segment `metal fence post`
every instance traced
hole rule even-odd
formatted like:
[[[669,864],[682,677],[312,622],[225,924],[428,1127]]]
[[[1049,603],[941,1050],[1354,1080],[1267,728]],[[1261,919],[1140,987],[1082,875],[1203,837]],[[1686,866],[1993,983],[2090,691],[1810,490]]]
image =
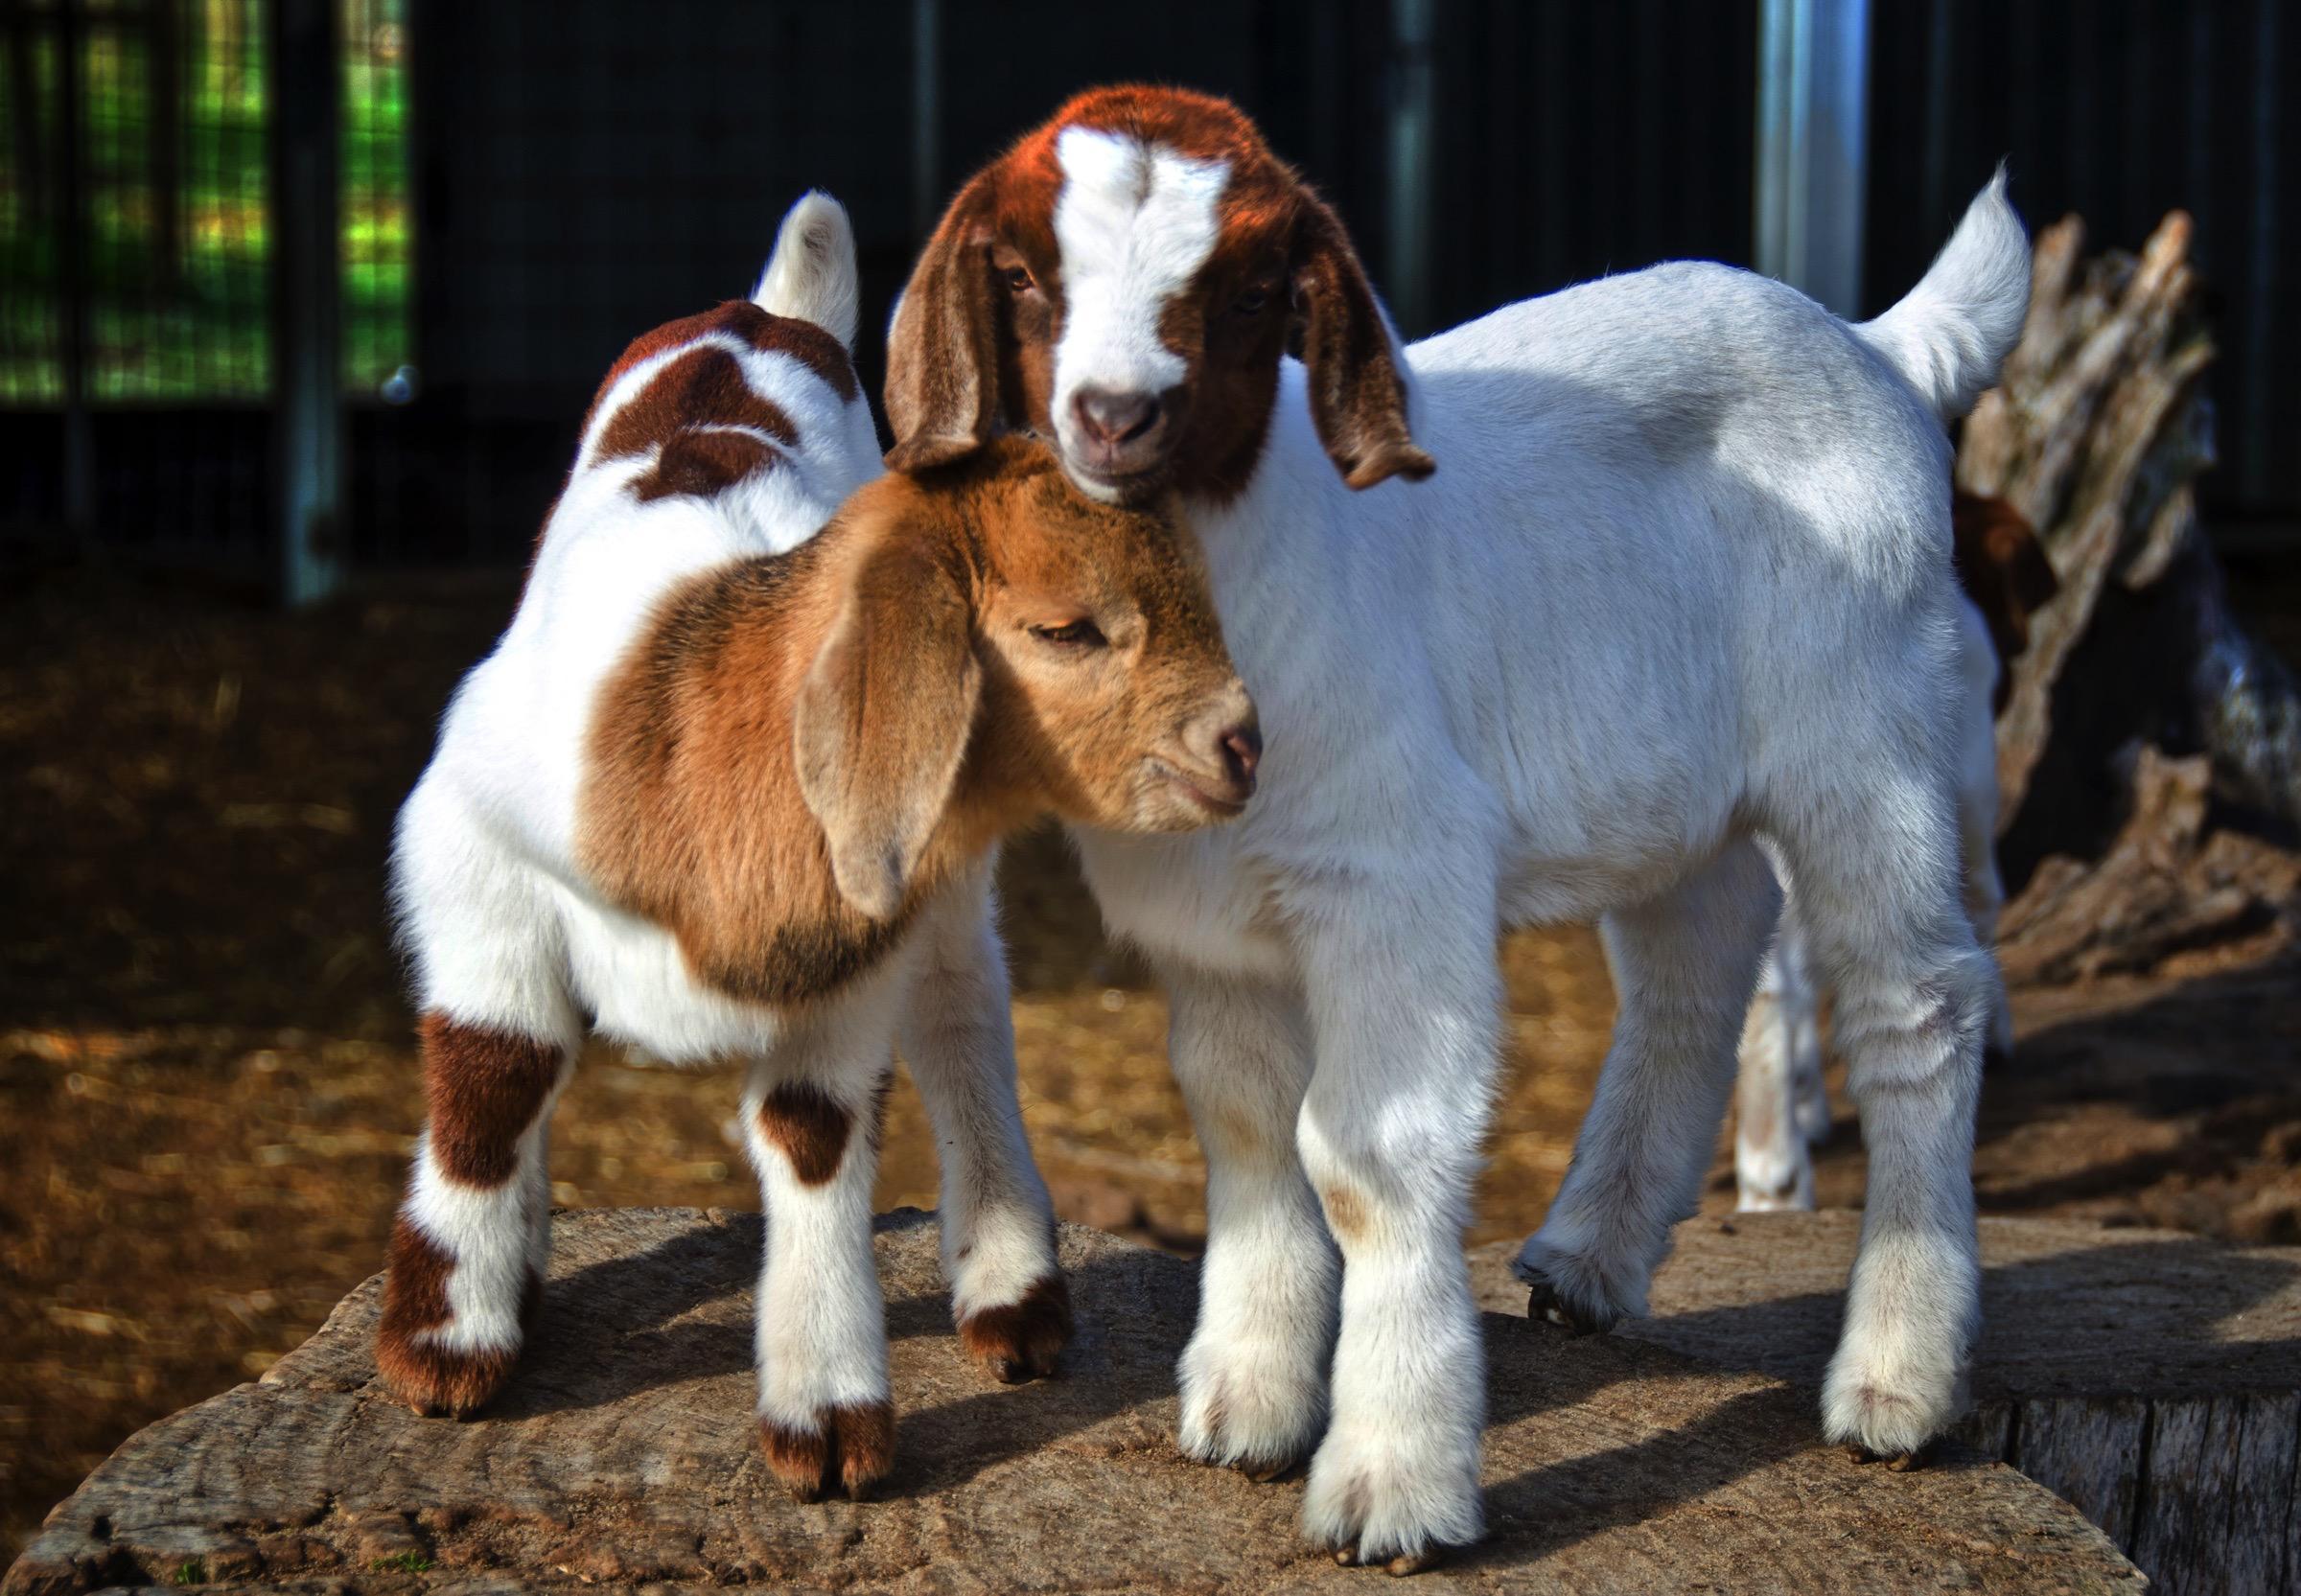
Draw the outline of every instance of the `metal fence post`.
[[[338,590],[344,574],[343,443],[339,335],[338,128],[341,58],[336,0],[272,0],[271,12],[269,252],[273,300],[271,374],[281,530],[281,596],[292,607],[320,601]]]
[[[1848,317],[1861,313],[1864,199],[1866,192],[1870,0],[1763,0],[1760,34],[1755,247],[1757,269],[1800,289],[1832,311]]]
[[[58,264],[61,312],[63,399],[62,508],[66,530],[85,546],[94,536],[94,455],[88,388],[91,349],[89,301],[86,122],[84,98],[87,33],[83,0],[64,0],[59,9],[58,85],[58,136],[57,146]],[[28,51],[31,43],[28,29],[18,44]]]
[[[1391,0],[1391,70],[1394,76],[1389,112],[1388,230],[1385,296],[1403,335],[1411,338],[1428,332],[1430,310],[1429,274],[1435,104],[1433,44],[1435,0]]]

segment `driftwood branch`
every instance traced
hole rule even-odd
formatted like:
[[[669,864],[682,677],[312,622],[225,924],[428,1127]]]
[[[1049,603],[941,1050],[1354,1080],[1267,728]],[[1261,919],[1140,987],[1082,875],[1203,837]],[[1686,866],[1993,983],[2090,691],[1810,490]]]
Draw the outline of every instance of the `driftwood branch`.
[[[2006,499],[2035,526],[2059,581],[2059,592],[2030,619],[2028,648],[2013,661],[1998,735],[2001,854],[2019,897],[2002,928],[2008,969],[2026,979],[2063,980],[2115,968],[2142,968],[2183,947],[2258,930],[2287,911],[2295,891],[2290,860],[2266,844],[2222,841],[2233,818],[2277,840],[2301,825],[2301,699],[2292,673],[2239,623],[2198,518],[2196,479],[2214,464],[2213,416],[2204,382],[2215,353],[2190,256],[2191,221],[2173,212],[2138,253],[2085,257],[2083,225],[2070,217],[2036,239],[2032,302],[2022,342],[1965,427],[1956,473],[1962,489]]]

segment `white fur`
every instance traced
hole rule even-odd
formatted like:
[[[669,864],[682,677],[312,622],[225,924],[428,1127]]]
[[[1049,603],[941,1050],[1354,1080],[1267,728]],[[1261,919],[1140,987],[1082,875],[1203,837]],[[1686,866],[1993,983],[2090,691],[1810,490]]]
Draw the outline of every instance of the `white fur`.
[[[1739,1056],[1735,1145],[1738,1207],[1741,1211],[1810,1211],[1816,1205],[1810,1146],[1826,1137],[1830,1122],[1819,1029],[1820,999],[1794,897],[1785,901],[1777,938],[1747,1018]],[[1994,856],[1996,795],[1992,701],[1999,667],[1985,620],[1969,600],[1961,607],[1958,656],[1962,690],[1958,815],[1966,910],[1981,946],[1993,949],[2004,893]],[[2010,1006],[2000,982],[1991,992],[1988,1041],[2001,1057],[2010,1052],[2013,1036]]]
[[[808,191],[786,216],[779,228],[776,244],[751,298],[770,313],[814,323],[827,331],[851,351],[857,327],[859,280],[852,266],[855,248],[848,218],[839,202],[819,191]]]
[[[1776,910],[1776,885],[1754,838],[1778,848],[1798,885],[1817,960],[1833,981],[1872,1166],[1864,1242],[1825,1406],[1829,1436],[1903,1451],[1950,1422],[1975,1321],[1978,1280],[1968,1167],[1977,1054],[1993,972],[1958,903],[1958,594],[1951,569],[1942,393],[1985,381],[2017,327],[2026,245],[1994,186],[1916,296],[1864,333],[1782,286],[1714,265],[1666,265],[1514,306],[1408,349],[1418,441],[1439,461],[1429,481],[1350,493],[1313,434],[1301,367],[1285,363],[1266,453],[1243,496],[1195,513],[1225,634],[1268,730],[1260,795],[1239,825],[1173,840],[1079,834],[1083,867],[1113,931],[1146,947],[1177,987],[1174,1054],[1210,1157],[1210,1237],[1199,1330],[1183,1363],[1184,1445],[1208,1459],[1261,1456],[1318,1433],[1315,1369],[1333,1333],[1331,1415],[1305,1495],[1308,1533],[1374,1561],[1476,1536],[1482,1382],[1477,1330],[1459,1246],[1498,1056],[1497,925],[1601,918],[1622,985],[1616,1037],[1571,1172],[1521,1265],[1593,1324],[1639,1311],[1674,1221],[1688,1212],[1730,1091],[1736,1038]],[[1338,1333],[1301,1185],[1271,1144],[1295,1098],[1294,1145],[1343,1257]]]
[[[1124,135],[1074,125],[1058,136],[1057,157],[1066,177],[1052,219],[1063,264],[1064,324],[1055,351],[1052,410],[1058,438],[1068,451],[1081,447],[1074,403],[1081,387],[1158,396],[1183,380],[1188,368],[1159,336],[1159,312],[1170,296],[1189,284],[1220,239],[1216,207],[1228,177],[1228,163],[1190,159]],[[1109,497],[1110,489],[1081,480],[1081,487],[1098,497]]]
[[[845,497],[878,471],[878,448],[866,400],[847,400],[798,359],[709,335],[636,365],[603,398],[542,542],[520,610],[496,650],[465,679],[444,719],[437,752],[399,818],[393,894],[413,961],[419,1006],[474,1026],[537,1039],[570,1058],[587,1027],[665,1063],[750,1059],[744,1121],[768,1208],[771,1243],[758,1293],[761,1414],[803,1429],[825,1404],[886,1397],[885,1347],[871,1244],[872,1159],[857,1150],[900,1023],[927,1107],[957,1154],[944,1162],[944,1245],[962,1309],[1004,1305],[1054,1269],[1051,1207],[1021,1138],[1001,951],[991,935],[988,866],[928,905],[910,937],[872,976],[800,1017],[729,997],[694,981],[669,933],[600,900],[576,861],[576,800],[596,692],[675,585],[744,557],[786,552],[814,535]],[[641,502],[630,488],[651,458],[598,459],[597,443],[615,415],[662,365],[702,343],[734,353],[753,390],[779,407],[799,434],[774,467],[710,499],[674,496]],[[452,1261],[450,1319],[430,1335],[456,1351],[516,1348],[525,1272],[548,1261],[547,1104],[522,1138],[516,1174],[492,1191],[461,1187],[420,1146],[406,1211]],[[842,339],[853,335],[854,257],[843,212],[812,194],[789,217],[756,292],[763,309],[816,317]],[[849,1152],[832,1182],[810,1189],[757,1134],[757,1102],[783,1082],[816,1084],[856,1116]]]

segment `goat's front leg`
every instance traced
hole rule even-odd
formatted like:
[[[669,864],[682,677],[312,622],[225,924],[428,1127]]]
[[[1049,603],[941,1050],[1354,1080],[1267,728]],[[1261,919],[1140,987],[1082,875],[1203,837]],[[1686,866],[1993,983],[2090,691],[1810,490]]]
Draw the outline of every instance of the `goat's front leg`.
[[[923,957],[901,1035],[901,1048],[935,1131],[941,1168],[941,1242],[958,1331],[965,1350],[1001,1380],[1011,1382],[1052,1373],[1073,1327],[1067,1287],[1056,1262],[1052,1205],[1026,1141],[1016,1092],[1016,1067],[1008,982],[987,867],[941,894],[917,932]]]
[[[501,1025],[472,1022],[437,1009],[425,1013],[420,1029],[429,1115],[391,1241],[389,1270],[376,1345],[378,1367],[392,1390],[418,1413],[467,1416],[494,1397],[508,1379],[540,1300],[548,1249],[547,1120],[570,1056],[566,1045]]]
[[[1312,1464],[1303,1510],[1306,1534],[1345,1561],[1387,1563],[1401,1573],[1483,1533],[1478,1476],[1483,1407],[1483,1350],[1462,1246],[1498,1054],[1500,992],[1493,947],[1493,891],[1471,859],[1427,861],[1392,879],[1287,902],[1297,934],[1316,1061],[1298,1128],[1299,1152],[1343,1259],[1340,1326],[1333,1366],[1330,1425]]]
[[[1618,996],[1615,1035],[1567,1175],[1539,1231],[1523,1244],[1513,1268],[1531,1287],[1529,1314],[1583,1330],[1599,1330],[1645,1313],[1648,1284],[1670,1247],[1672,1227],[1694,1213],[1732,1081],[1735,1037],[1749,1008],[1758,965],[1780,901],[1773,871],[1755,844],[1738,841],[1667,893],[1607,917],[1602,928]]]
[[[1219,978],[1178,964],[1163,971],[1171,1001],[1170,1054],[1207,1161],[1208,1243],[1202,1263],[1198,1326],[1179,1364],[1181,1449],[1195,1458],[1267,1479],[1308,1455],[1323,1422],[1337,1274],[1336,1254],[1295,1149],[1295,1129],[1312,1066],[1308,1022],[1297,994],[1245,980]]]
[[[801,1500],[813,1500],[834,1487],[858,1499],[892,1468],[895,1436],[882,1301],[872,1249],[872,1207],[881,1103],[892,1066],[892,1022],[880,1014],[884,1005],[856,994],[805,1022],[749,1075],[741,1119],[762,1189],[767,1246],[755,1300],[759,1434],[768,1468]]]

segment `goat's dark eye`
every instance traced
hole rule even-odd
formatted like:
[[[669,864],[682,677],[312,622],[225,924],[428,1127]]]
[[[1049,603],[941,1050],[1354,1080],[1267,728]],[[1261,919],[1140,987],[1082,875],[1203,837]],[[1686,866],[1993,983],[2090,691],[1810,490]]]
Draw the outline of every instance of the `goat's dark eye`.
[[[1257,288],[1242,294],[1235,303],[1234,309],[1240,314],[1249,316],[1261,313],[1267,306],[1270,296],[1268,289]]]
[[[1080,648],[1099,648],[1106,646],[1106,640],[1100,629],[1090,620],[1082,619],[1056,627],[1033,625],[1027,629],[1034,638],[1059,647]]]
[[[1034,285],[1031,272],[1025,267],[1018,266],[1004,268],[1003,275],[1011,291],[1019,294],[1029,291]]]

